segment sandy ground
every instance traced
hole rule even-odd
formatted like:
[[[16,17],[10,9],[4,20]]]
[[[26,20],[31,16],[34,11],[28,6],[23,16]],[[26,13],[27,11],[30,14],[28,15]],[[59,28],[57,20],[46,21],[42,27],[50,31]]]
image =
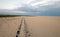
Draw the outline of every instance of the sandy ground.
[[[29,30],[28,34],[31,35],[27,37],[60,37],[60,16],[31,16],[33,17],[24,16],[24,17],[26,21],[27,27],[28,32]],[[23,17],[0,17],[0,37],[15,37],[16,36],[16,32],[18,28],[21,21],[21,18]]]
[[[19,25],[21,21],[21,17],[0,17],[0,37],[15,37],[16,36],[16,32]]]

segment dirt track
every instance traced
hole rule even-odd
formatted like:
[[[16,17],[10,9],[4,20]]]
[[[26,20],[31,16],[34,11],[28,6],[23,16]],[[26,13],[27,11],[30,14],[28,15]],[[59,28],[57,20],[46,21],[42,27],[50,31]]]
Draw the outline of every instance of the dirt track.
[[[26,21],[27,26],[29,33],[31,36],[29,37],[60,37],[60,16],[38,16],[34,17],[36,16],[32,17],[28,17],[24,16],[24,17]],[[0,17],[0,37],[15,37],[16,36],[16,32],[18,28],[21,21],[21,18],[23,17]]]

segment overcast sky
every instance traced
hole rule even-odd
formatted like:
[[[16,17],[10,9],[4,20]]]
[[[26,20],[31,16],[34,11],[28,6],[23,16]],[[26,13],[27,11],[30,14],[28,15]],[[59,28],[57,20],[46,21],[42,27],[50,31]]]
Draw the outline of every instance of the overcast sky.
[[[54,12],[55,11],[55,13],[58,13],[58,14],[60,13],[60,0],[0,0],[0,13],[3,11],[4,14],[4,10],[6,12],[6,11],[9,11],[12,10],[12,12],[14,11],[15,13],[18,11],[19,14],[19,11],[23,11],[23,12],[20,12],[20,13],[24,13],[25,12],[25,13],[43,13],[43,12],[49,12],[49,11]],[[56,11],[55,10],[56,10]],[[16,12],[15,12],[16,11]]]

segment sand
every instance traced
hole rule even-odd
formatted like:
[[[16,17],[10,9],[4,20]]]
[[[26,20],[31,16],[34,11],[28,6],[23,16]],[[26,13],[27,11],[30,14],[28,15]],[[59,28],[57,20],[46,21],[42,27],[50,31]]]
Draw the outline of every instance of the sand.
[[[21,19],[20,17],[0,17],[0,37],[15,37],[17,29],[20,23]]]
[[[25,20],[26,20],[27,28],[27,29],[29,32],[28,31],[29,36],[27,37],[60,37],[60,16],[31,16],[33,17],[28,16],[24,16]],[[17,17],[19,16],[15,17],[0,17],[0,37],[15,37],[16,36],[16,32],[18,28],[21,21],[21,18],[23,17]]]

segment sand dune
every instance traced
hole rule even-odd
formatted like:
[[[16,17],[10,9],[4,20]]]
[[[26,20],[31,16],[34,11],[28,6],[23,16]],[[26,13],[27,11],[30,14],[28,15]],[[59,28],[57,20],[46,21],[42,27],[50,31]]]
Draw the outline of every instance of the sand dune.
[[[32,17],[24,16],[25,20],[26,20],[27,28],[27,30],[30,32],[27,34],[31,35],[28,37],[60,37],[60,16],[36,16]],[[18,28],[21,21],[21,18],[23,17],[0,17],[0,37],[15,37],[16,36],[16,32]]]

